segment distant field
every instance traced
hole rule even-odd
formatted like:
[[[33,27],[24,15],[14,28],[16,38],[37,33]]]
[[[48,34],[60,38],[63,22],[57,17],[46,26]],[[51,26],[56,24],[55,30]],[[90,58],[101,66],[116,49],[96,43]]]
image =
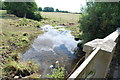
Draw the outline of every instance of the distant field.
[[[72,35],[76,36],[74,37],[79,37],[79,35],[81,35],[79,28],[79,24],[80,25],[78,22],[80,18],[80,14],[65,13],[54,12],[40,12],[42,16],[43,17],[47,19],[47,23],[46,21],[44,22],[49,24],[53,26],[58,25],[63,25],[68,26],[65,28],[71,30]]]
[[[8,13],[7,12],[6,10],[0,10],[0,15],[4,15]]]
[[[53,19],[60,22],[65,23],[75,23],[76,24],[78,22],[80,14],[75,14],[69,13],[65,13],[51,12],[40,12],[43,17]]]

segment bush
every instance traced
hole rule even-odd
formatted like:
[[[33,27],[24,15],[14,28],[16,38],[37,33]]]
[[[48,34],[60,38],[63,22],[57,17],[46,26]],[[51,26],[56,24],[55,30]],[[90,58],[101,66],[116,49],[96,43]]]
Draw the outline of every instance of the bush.
[[[38,10],[38,8],[35,2],[4,2],[5,6],[5,7],[8,11],[9,13],[14,14],[19,17],[26,17],[26,18],[38,20],[38,21],[42,18],[40,14],[36,13]],[[6,1],[7,1],[8,0],[6,0]],[[22,6],[21,7],[21,5],[22,5]]]
[[[35,12],[34,15],[34,20],[36,20],[40,21],[42,18],[42,17],[39,12]]]
[[[100,3],[99,2],[95,3],[87,3],[87,7],[85,11],[82,15],[82,17],[79,22],[80,22],[81,26],[80,24],[80,30],[81,30],[83,34],[82,35],[82,39],[84,40],[83,44],[84,43],[88,41],[92,40],[96,38],[103,38],[110,34],[112,32],[116,30],[116,28],[120,26],[120,13],[119,15],[120,9],[120,2],[111,2],[113,3],[108,2],[104,2]]]

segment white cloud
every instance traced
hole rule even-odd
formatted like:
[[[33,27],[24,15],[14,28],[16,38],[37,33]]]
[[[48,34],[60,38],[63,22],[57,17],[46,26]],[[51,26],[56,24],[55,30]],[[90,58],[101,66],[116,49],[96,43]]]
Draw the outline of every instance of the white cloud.
[[[38,6],[43,8],[46,7],[54,7],[56,9],[57,8],[61,10],[65,10],[73,12],[80,12],[81,5],[85,5],[85,1],[87,0],[34,0],[36,1]]]

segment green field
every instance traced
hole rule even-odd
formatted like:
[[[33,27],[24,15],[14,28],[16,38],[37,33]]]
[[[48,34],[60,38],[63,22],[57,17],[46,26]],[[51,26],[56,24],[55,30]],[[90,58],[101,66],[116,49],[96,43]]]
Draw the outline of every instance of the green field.
[[[40,12],[41,15],[45,18],[47,19],[41,21],[44,22],[44,23],[52,25],[52,26],[61,25],[68,26],[65,28],[71,30],[72,35],[76,37],[80,37],[78,36],[82,34],[82,32],[81,34],[79,28],[80,24],[78,22],[81,16],[80,15],[80,14],[66,13],[52,12]]]
[[[77,23],[79,19],[80,14],[75,14],[69,13],[65,13],[51,12],[40,12],[43,17],[51,19],[57,21],[61,23],[66,23],[64,24],[71,23],[77,24]]]
[[[7,11],[5,10],[0,10],[0,17],[1,17],[7,14]]]

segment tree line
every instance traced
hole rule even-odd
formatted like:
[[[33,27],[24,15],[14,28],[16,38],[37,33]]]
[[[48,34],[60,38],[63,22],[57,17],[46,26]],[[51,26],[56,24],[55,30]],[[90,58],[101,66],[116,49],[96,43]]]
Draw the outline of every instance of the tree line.
[[[8,10],[7,11],[7,13],[12,14],[13,14],[19,17],[23,17],[36,20],[40,21],[42,18],[42,17],[39,12],[38,9],[36,2],[33,0],[33,2],[9,2],[9,0],[5,0],[5,2],[1,2],[2,7],[0,9]]]
[[[58,12],[67,13],[71,13],[69,11],[59,10],[60,9],[55,9],[52,7],[44,7],[42,10],[42,6],[41,8],[40,6],[38,10],[40,11],[47,12]]]

